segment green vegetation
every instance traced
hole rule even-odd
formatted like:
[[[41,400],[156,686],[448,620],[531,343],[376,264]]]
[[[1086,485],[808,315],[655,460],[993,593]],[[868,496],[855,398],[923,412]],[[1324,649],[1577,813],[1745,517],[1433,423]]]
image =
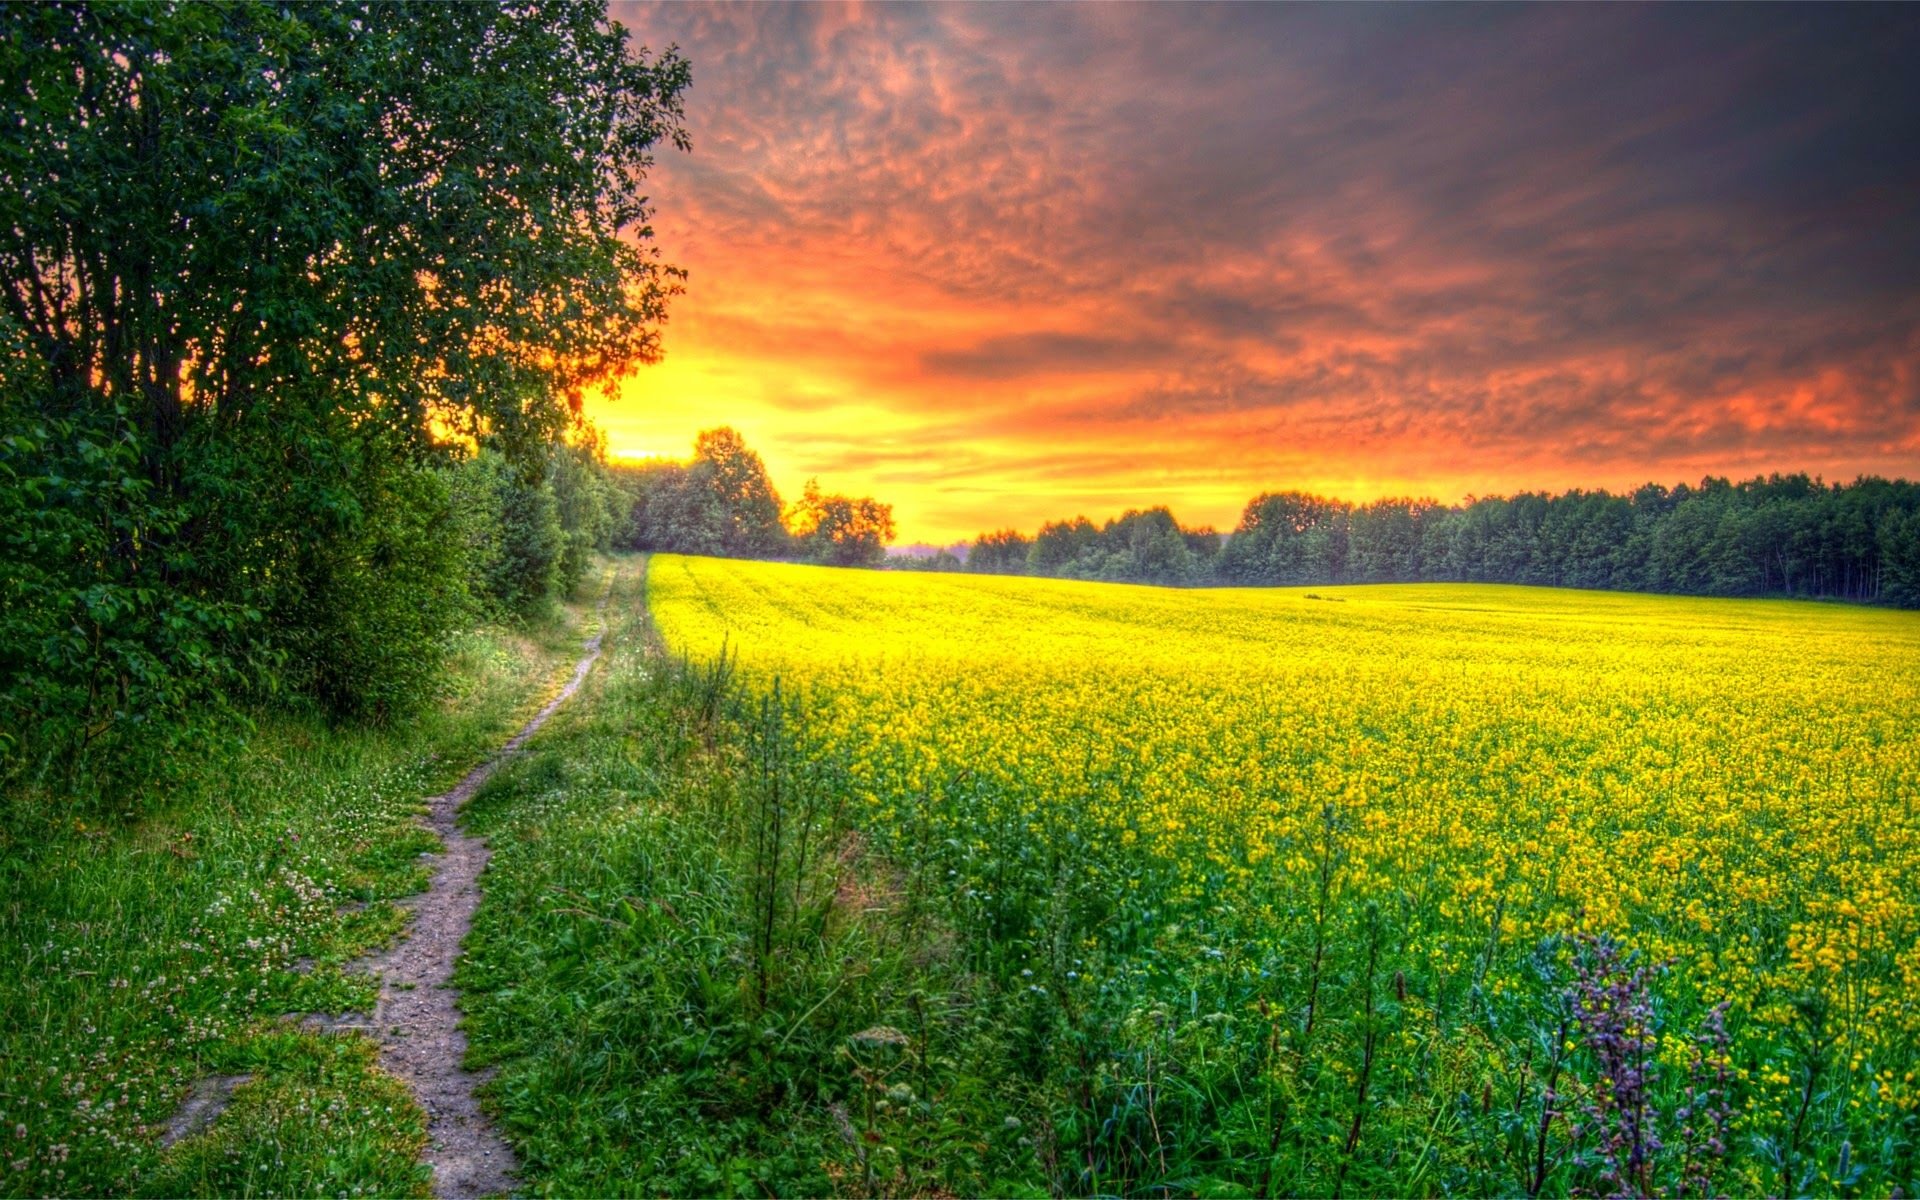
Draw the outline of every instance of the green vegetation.
[[[24,5],[0,9],[0,297],[0,795],[10,807],[120,805],[126,785],[156,776],[241,728],[243,714],[296,707],[372,723],[400,721],[431,703],[451,638],[483,615],[538,616],[574,584],[617,522],[593,437],[578,419],[580,397],[657,356],[659,325],[680,278],[650,248],[645,180],[657,144],[686,145],[679,104],[690,74],[678,55],[636,53],[601,3],[577,0],[537,6],[237,3]]]
[[[671,658],[647,659],[636,613],[583,700],[476,800],[475,823],[499,845],[463,978],[477,1059],[501,1068],[492,1092],[537,1193],[852,1195],[1882,1194],[1920,1182],[1919,1023],[1903,982],[1913,969],[1913,623],[1906,613],[1476,586],[1182,592],[1037,581],[827,572],[807,567],[655,558],[647,588]]]
[[[993,1092],[1028,1035],[1005,1000],[981,993],[937,922],[923,881],[909,890],[892,865],[868,853],[848,822],[849,780],[792,699],[743,693],[723,662],[697,665],[648,656],[641,598],[622,594],[608,660],[524,757],[501,771],[472,803],[472,825],[497,847],[461,976],[475,1062],[501,1068],[490,1090],[533,1192],[544,1194],[1044,1194],[1033,1143]],[[948,1030],[935,1061],[925,1057],[929,1024]]]
[[[614,469],[628,499],[630,518],[616,540],[623,549],[714,556],[784,559],[848,566],[880,565],[895,534],[891,506],[872,499],[824,493],[816,480],[807,480],[802,498],[786,513],[759,457],[736,431],[725,427],[699,433],[691,462],[654,461]]]
[[[1865,477],[1849,485],[1826,485],[1802,475],[1774,476],[1735,483],[1716,478],[1671,489],[1650,484],[1624,496],[1595,491],[1489,497],[1451,506],[1428,500],[1388,499],[1361,506],[1297,492],[1263,494],[1251,500],[1230,536],[1182,527],[1165,507],[1129,512],[1098,527],[1084,517],[1047,523],[1032,537],[1010,529],[979,535],[964,565],[971,572],[1178,585],[1307,585],[1396,582],[1491,582],[1720,596],[1782,595],[1838,598],[1920,608],[1920,484]],[[918,569],[951,569],[959,564],[933,562]]]
[[[0,839],[0,1010],[9,1016],[0,1034],[0,1194],[423,1194],[421,1113],[402,1086],[374,1068],[372,1042],[307,1032],[283,1017],[367,1009],[373,988],[340,967],[392,938],[406,918],[393,901],[425,886],[418,856],[436,843],[415,821],[424,797],[446,787],[488,753],[562,680],[578,648],[584,612],[571,608],[531,637],[496,627],[456,638],[433,705],[406,724],[383,729],[331,725],[310,714],[263,717],[246,747],[211,755],[176,771],[164,790],[127,799],[139,817],[119,822],[15,810]],[[251,1075],[214,1128],[163,1151],[158,1136],[196,1079],[219,1074]]]

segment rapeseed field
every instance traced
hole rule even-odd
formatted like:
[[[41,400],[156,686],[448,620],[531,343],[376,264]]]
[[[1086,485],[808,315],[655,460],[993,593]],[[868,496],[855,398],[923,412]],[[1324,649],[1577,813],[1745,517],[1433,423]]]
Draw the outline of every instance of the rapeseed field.
[[[1191,591],[1008,578],[898,574],[660,556],[650,566],[649,604],[668,649],[698,662],[729,655],[750,687],[800,698],[812,757],[835,764],[866,858],[927,891],[944,951],[1032,1037],[991,1070],[1027,1079],[1024,1144],[1065,1191],[1791,1193],[1914,1190],[1920,1115],[1920,623],[1912,614],[1802,603],[1701,600],[1469,584]]]

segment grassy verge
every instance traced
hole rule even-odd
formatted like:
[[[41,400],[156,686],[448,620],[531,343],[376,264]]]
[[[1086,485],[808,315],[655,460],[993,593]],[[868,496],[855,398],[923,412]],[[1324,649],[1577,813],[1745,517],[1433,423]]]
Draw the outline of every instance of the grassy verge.
[[[1005,995],[978,990],[923,900],[927,892],[869,855],[838,809],[849,790],[828,748],[810,738],[799,706],[752,698],[732,685],[724,664],[695,667],[647,657],[644,600],[636,587],[615,595],[608,658],[579,700],[474,800],[469,819],[495,845],[486,891],[460,974],[475,1064],[500,1067],[490,1093],[532,1191],[556,1195],[1043,1194],[1042,1148],[1021,1119],[1021,1089]]]
[[[565,679],[592,609],[580,604],[530,634],[483,629],[463,638],[451,658],[445,700],[424,718],[394,730],[339,729],[287,715],[264,718],[244,749],[181,771],[171,793],[131,806],[147,815],[128,828],[101,829],[77,819],[8,828],[0,859],[0,1194],[425,1194],[423,1117],[403,1088],[375,1069],[373,1045],[362,1037],[307,1033],[284,1019],[289,1014],[365,1009],[374,989],[340,968],[390,939],[405,921],[395,901],[426,885],[420,855],[437,847],[415,822],[424,798],[448,786],[492,749]],[[199,1079],[212,1075],[247,1076],[212,1126],[162,1148],[167,1123]]]

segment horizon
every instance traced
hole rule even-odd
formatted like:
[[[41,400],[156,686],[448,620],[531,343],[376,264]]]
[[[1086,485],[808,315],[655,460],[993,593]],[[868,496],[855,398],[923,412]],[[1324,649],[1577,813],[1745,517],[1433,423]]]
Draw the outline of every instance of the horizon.
[[[1388,493],[1362,498],[1284,486],[1262,487],[1249,494],[1232,516],[1223,522],[1185,519],[1172,505],[1130,503],[1111,510],[1059,512],[1025,526],[1006,523],[986,524],[968,534],[940,539],[899,537],[889,546],[889,556],[923,550],[930,552],[968,547],[981,536],[1010,530],[1027,534],[1048,523],[1086,519],[1098,525],[1131,512],[1166,507],[1184,529],[1230,535],[1243,513],[1264,495],[1297,494],[1356,507],[1391,501],[1462,508],[1485,500],[1510,500],[1524,494],[1560,495],[1573,493],[1600,494],[1627,497],[1644,487],[1659,487],[1670,493],[1685,487],[1699,492],[1711,481],[1724,481],[1736,487],[1746,483],[1803,477],[1819,488],[1835,489],[1877,479],[1896,484],[1915,482],[1906,476],[1863,472],[1849,479],[1829,479],[1814,471],[1781,470],[1743,476],[1710,471],[1696,479],[1681,479],[1670,483],[1648,478],[1627,487],[1586,486],[1575,482],[1561,486],[1466,494],[1450,498],[1424,493]],[[641,468],[651,465],[689,465],[694,458],[691,447],[685,455],[651,454],[640,456],[608,454],[607,463],[614,468]],[[785,506],[789,491],[769,470],[769,480]],[[838,491],[823,480],[823,491]]]
[[[686,111],[693,152],[662,151],[650,182],[663,258],[691,272],[664,331],[664,359],[586,407],[615,454],[681,456],[699,428],[731,424],[762,454],[773,477],[892,502],[903,542],[938,544],[1069,515],[1165,505],[1197,524],[1230,525],[1253,493],[1294,489],[1361,502],[1404,494],[1446,497],[1802,472],[1834,479],[1920,475],[1920,158],[1920,99],[1901,71],[1920,49],[1920,13],[1905,9],[762,7],[614,5],[640,45],[678,45],[694,68]]]

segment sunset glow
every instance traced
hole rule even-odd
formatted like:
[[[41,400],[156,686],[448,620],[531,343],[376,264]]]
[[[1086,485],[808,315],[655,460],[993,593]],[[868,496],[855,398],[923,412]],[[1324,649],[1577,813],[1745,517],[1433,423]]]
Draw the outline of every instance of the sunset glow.
[[[686,454],[698,429],[738,427],[790,497],[807,477],[894,503],[904,541],[948,542],[986,529],[1164,502],[1184,521],[1229,526],[1254,492],[1300,487],[1353,499],[1595,487],[1802,469],[1834,479],[1920,473],[1920,157],[1914,156],[1916,22],[1889,10],[1573,8],[811,7],[615,6],[641,44],[679,47],[692,63],[691,155],[665,151],[653,178],[658,243],[691,276],[664,332],[665,360],[588,407],[616,455]]]

